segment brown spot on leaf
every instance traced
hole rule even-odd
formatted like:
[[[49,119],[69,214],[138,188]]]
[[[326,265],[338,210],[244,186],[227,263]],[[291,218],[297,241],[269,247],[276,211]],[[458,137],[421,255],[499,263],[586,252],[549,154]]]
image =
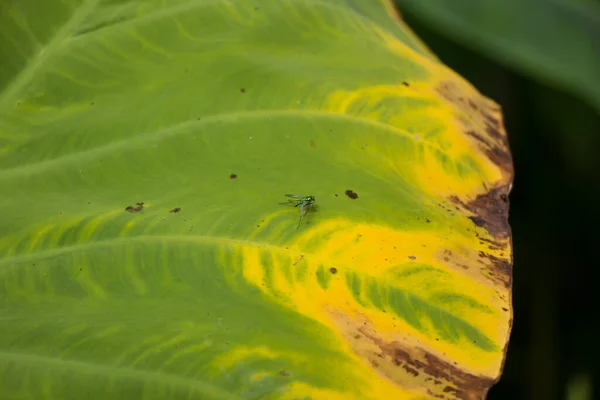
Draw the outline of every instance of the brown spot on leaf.
[[[458,389],[454,388],[450,386],[446,386],[443,390],[444,393],[455,392],[453,393],[458,394]]]
[[[178,208],[175,208],[169,211],[172,213],[177,213],[181,211],[181,208],[177,207]]]
[[[241,88],[240,91],[241,93],[245,93],[246,91],[246,89],[245,88]]]
[[[502,195],[506,196],[510,189],[509,185],[503,185],[489,190],[485,193],[478,196],[473,200],[467,203],[463,202],[457,196],[452,196],[451,200],[473,214],[470,218],[474,224],[480,227],[484,227],[489,233],[497,239],[503,240],[510,236],[511,230],[508,221],[509,202],[502,200]]]
[[[513,172],[512,158],[499,106],[475,91],[469,91],[472,93],[463,93],[465,88],[453,81],[443,81],[436,88],[439,94],[457,109],[457,121],[461,124],[466,135],[472,137],[480,148],[492,162],[500,167],[505,173],[510,181],[512,180]],[[461,114],[467,117],[458,116]]]
[[[230,176],[230,179],[236,179],[237,178],[237,174],[232,173]]]
[[[142,211],[144,207],[143,204],[145,203],[141,202],[139,202],[134,205],[136,206],[127,206],[125,210],[129,212],[140,212]]]
[[[508,148],[508,145],[505,146],[507,147],[493,146],[489,149],[484,150],[488,158],[506,172],[510,174],[512,180],[513,170],[513,165],[512,156]],[[493,134],[497,133],[497,131],[490,131],[489,126],[485,129],[488,133]]]
[[[332,274],[336,274],[338,272],[337,268],[333,267],[332,267],[329,269]]]
[[[431,396],[437,398],[443,399],[446,397],[440,394],[437,394],[433,392],[429,389],[427,389],[427,393]]]
[[[495,134],[493,134],[493,137],[498,140],[505,140],[504,135],[500,134],[499,130],[503,129],[502,128],[502,125],[499,119],[495,117],[488,112],[482,114],[486,121],[487,125],[495,129]],[[496,110],[497,113],[500,110]]]
[[[285,377],[290,376],[290,372],[283,370],[281,372],[280,370],[280,375]]]
[[[351,199],[356,199],[358,198],[358,194],[351,190],[346,190],[345,192],[346,196],[347,196]]]
[[[486,253],[482,251],[479,252],[479,257],[490,261],[486,265],[491,269],[490,274],[499,278],[506,287],[510,287],[512,280],[512,264],[508,261]]]
[[[479,227],[483,227],[485,224],[485,219],[482,218],[477,216],[470,216],[469,219],[471,219],[474,224]]]
[[[419,375],[419,372],[415,369],[411,367],[406,364],[405,363],[402,367],[410,374],[416,377],[417,376]]]
[[[316,144],[314,140],[310,140],[309,143],[311,147],[316,148]]]
[[[473,130],[469,130],[465,132],[467,135],[476,139],[482,149],[488,158],[498,166],[512,175],[512,156],[508,149],[508,144],[505,146],[499,146],[490,142],[481,134]],[[492,137],[501,136],[501,134],[496,130],[494,130],[488,126],[485,131]]]
[[[481,237],[477,234],[476,235],[480,241],[481,244],[487,244],[489,249],[495,250],[499,250],[504,248],[505,246],[502,242],[493,240]]]
[[[413,255],[411,255],[407,257],[411,260],[416,260],[416,257]]]
[[[407,87],[411,86],[408,84],[410,83],[408,83],[404,81],[403,80],[402,84]]]
[[[419,376],[406,369],[406,366],[417,373],[426,375],[435,379],[436,385],[446,381],[446,387],[452,388],[447,392],[452,391],[454,396],[461,399],[480,399],[484,397],[488,390],[496,381],[488,377],[474,375],[459,368],[448,362],[444,361],[423,349],[409,348],[412,354],[397,341],[385,342],[374,333],[367,332],[366,329],[359,328],[359,330],[365,337],[373,342],[380,350],[383,356],[382,358],[391,360],[393,365],[400,366],[413,376]],[[430,394],[440,398],[446,398],[432,392]]]

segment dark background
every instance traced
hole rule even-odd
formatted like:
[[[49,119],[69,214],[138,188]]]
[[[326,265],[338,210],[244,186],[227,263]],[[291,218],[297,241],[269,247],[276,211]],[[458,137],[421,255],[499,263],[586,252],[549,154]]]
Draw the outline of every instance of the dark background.
[[[473,84],[481,92],[502,106],[515,168],[515,180],[510,199],[510,223],[513,231],[514,259],[513,301],[514,319],[504,371],[499,383],[490,390],[488,399],[585,400],[600,398],[600,323],[598,317],[600,313],[600,266],[595,256],[600,249],[597,232],[600,222],[600,167],[597,160],[600,147],[600,113],[575,94],[570,94],[550,81],[544,81],[530,73],[525,74],[509,60],[505,62],[477,51],[461,40],[454,40],[441,30],[432,28],[432,23],[399,7],[403,19],[443,62]]]

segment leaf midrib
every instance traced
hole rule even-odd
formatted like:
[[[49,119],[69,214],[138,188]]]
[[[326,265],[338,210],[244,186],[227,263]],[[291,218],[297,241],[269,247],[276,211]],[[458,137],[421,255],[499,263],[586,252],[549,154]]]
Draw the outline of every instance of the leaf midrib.
[[[212,399],[233,400],[242,400],[242,397],[233,394],[225,391],[215,386],[197,379],[188,378],[161,371],[154,372],[132,368],[111,366],[81,361],[47,357],[29,354],[13,352],[0,352],[0,360],[3,360],[5,365],[11,362],[29,365],[33,367],[55,371],[58,369],[68,370],[68,374],[91,375],[101,374],[107,376],[114,376],[120,379],[134,379],[156,385],[158,383],[184,388],[193,389]]]
[[[253,118],[294,117],[310,116],[318,118],[334,118],[342,120],[349,120],[359,123],[370,125],[389,132],[409,138],[417,142],[415,136],[393,125],[370,119],[349,114],[338,113],[316,110],[298,109],[285,110],[271,109],[273,110],[246,111],[217,114],[205,117],[200,120],[192,119],[161,128],[153,132],[143,132],[139,134],[110,142],[106,144],[43,161],[20,165],[19,167],[3,169],[0,173],[0,180],[24,174],[29,175],[40,171],[47,172],[50,168],[71,162],[84,160],[88,163],[94,156],[113,152],[117,149],[132,147],[138,144],[167,137],[186,127],[226,122],[240,118],[248,119]],[[420,139],[422,143],[428,147],[445,154],[441,148],[428,141]]]
[[[96,241],[92,241],[68,246],[63,246],[45,250],[17,254],[0,259],[0,269],[5,264],[9,265],[0,270],[0,276],[8,271],[11,265],[15,268],[18,263],[25,261],[41,259],[67,254],[84,249],[108,247],[116,246],[141,242],[157,241],[162,242],[168,241],[177,243],[194,242],[227,245],[234,245],[254,247],[259,247],[274,252],[290,254],[296,253],[300,254],[300,252],[295,252],[283,246],[274,245],[269,243],[252,240],[236,239],[219,236],[197,235],[146,235],[140,236],[121,237]]]

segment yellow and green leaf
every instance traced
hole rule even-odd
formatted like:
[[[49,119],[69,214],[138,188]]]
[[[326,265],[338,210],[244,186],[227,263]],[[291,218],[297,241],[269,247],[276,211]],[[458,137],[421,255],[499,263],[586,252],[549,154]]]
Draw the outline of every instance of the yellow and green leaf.
[[[0,398],[223,399],[481,399],[500,374],[511,325],[511,237],[506,215],[513,170],[499,107],[437,60],[398,18],[389,2],[339,0],[199,1],[54,1],[43,6],[33,0],[0,4],[0,93],[0,313]],[[283,205],[286,192],[317,197],[298,229],[299,209]]]

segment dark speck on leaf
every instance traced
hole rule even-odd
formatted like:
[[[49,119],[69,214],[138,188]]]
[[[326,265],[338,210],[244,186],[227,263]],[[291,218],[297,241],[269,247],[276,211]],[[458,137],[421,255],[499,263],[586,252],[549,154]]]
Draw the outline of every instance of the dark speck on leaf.
[[[338,197],[338,194],[335,194],[335,197]]]
[[[245,88],[241,88],[240,91],[241,93],[245,93],[246,91],[246,89]]]
[[[406,82],[402,82],[403,85],[407,87],[411,86]]]
[[[290,375],[291,374],[287,371],[283,370],[281,372],[280,370],[280,375],[286,377]]]
[[[237,177],[237,175],[235,174],[231,174],[230,177],[230,179],[236,179]]]
[[[416,257],[412,255],[407,257],[411,260],[415,260],[416,258]]]
[[[345,193],[350,199],[356,199],[358,198],[358,194],[351,190],[346,190]]]
[[[336,274],[337,272],[337,268],[333,267],[332,267],[329,269],[332,274]]]
[[[310,140],[309,143],[311,147],[316,148],[316,144],[314,140]]]
[[[426,223],[430,223],[431,221],[430,220],[426,218],[425,222],[426,220]]]
[[[93,106],[95,103],[94,101],[91,101],[90,104],[91,105]]]
[[[144,203],[143,202],[140,202],[136,203],[135,207],[131,206],[126,207],[126,209],[125,210],[129,212],[138,212],[142,211],[144,207],[143,206]]]
[[[181,211],[181,208],[177,207],[178,208],[175,208],[169,211],[172,213],[177,213]]]

